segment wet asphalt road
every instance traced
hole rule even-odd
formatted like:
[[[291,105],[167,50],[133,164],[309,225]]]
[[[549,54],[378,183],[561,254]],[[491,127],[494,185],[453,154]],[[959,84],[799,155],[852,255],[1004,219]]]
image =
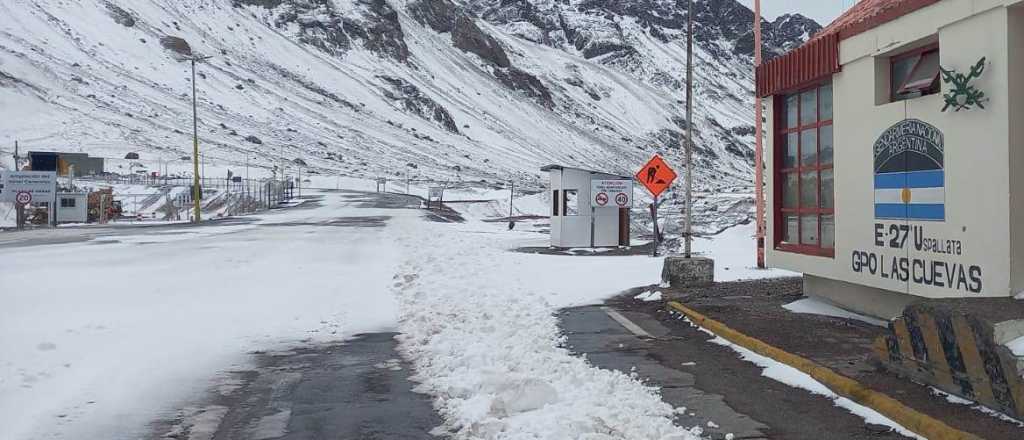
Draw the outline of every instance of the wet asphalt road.
[[[576,354],[585,355],[594,366],[627,373],[634,371],[650,385],[660,387],[663,400],[677,408],[686,407],[677,417],[677,425],[687,427],[700,426],[709,439],[723,439],[731,433],[734,439],[812,440],[828,439],[833,440],[903,439],[907,438],[882,426],[866,424],[862,418],[834,405],[830,399],[788,386],[763,376],[761,368],[742,359],[730,348],[707,342],[711,337],[683,321],[678,321],[648,310],[636,311],[616,306],[600,305],[566,309],[559,314],[560,324],[567,337],[568,348]],[[637,336],[609,315],[608,308],[651,336]]]
[[[292,349],[284,351],[253,353],[255,368],[231,372],[221,378],[208,397],[200,403],[180,410],[175,416],[153,423],[151,439],[225,440],[412,439],[436,438],[429,433],[442,422],[433,410],[429,397],[412,392],[411,369],[398,355],[393,333],[375,333],[357,336],[346,343]]]

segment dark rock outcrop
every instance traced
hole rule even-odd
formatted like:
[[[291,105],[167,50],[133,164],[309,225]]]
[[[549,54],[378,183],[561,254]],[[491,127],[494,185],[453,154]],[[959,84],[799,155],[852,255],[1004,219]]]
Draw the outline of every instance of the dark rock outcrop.
[[[135,26],[136,21],[132,14],[116,5],[109,3],[105,3],[105,7],[107,8],[109,14],[116,23],[129,28]]]
[[[519,91],[532,98],[545,107],[549,109],[554,109],[554,102],[549,89],[535,76],[529,73],[514,67],[494,70],[495,77],[503,84],[511,89]]]
[[[419,0],[408,5],[408,10],[414,19],[440,33],[450,33],[454,46],[467,52],[473,53],[501,68],[511,67],[511,63],[505,51],[496,39],[482,30],[465,10],[448,0]]]
[[[443,106],[424,94],[416,86],[401,78],[381,75],[377,77],[384,81],[387,86],[384,90],[384,95],[389,99],[399,104],[406,111],[427,120],[431,120],[437,123],[446,130],[453,133],[459,133],[458,126],[450,114]]]

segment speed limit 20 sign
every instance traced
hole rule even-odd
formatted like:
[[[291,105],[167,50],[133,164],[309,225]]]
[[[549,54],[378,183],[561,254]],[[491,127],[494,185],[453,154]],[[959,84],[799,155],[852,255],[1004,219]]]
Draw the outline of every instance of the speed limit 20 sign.
[[[29,204],[32,200],[32,196],[30,192],[25,191],[21,191],[16,193],[15,200],[18,204]]]

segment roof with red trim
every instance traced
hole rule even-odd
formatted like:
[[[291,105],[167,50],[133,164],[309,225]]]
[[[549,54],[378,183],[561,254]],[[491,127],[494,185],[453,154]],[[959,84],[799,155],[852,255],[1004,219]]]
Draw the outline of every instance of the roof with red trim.
[[[762,97],[795,89],[822,79],[841,70],[838,53],[840,41],[872,29],[915,11],[936,3],[942,0],[861,0],[801,46],[786,54],[757,67],[756,82],[756,94]]]
[[[846,39],[881,25],[922,8],[938,2],[939,0],[861,0],[814,36],[812,40],[828,34],[838,33],[841,39]]]

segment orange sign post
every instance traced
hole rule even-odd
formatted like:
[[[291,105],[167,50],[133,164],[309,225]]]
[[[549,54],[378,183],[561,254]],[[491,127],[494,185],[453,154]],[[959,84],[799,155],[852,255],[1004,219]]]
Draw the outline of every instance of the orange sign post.
[[[653,229],[654,235],[652,255],[656,257],[659,243],[660,232],[658,226],[657,215],[658,197],[671,186],[672,182],[677,178],[677,174],[660,155],[656,154],[636,173],[635,177],[653,196],[654,200],[650,207],[653,223]]]
[[[655,154],[635,175],[636,179],[646,188],[650,191],[652,195],[656,198],[667,189],[677,177],[677,173],[668,165],[660,155]]]

